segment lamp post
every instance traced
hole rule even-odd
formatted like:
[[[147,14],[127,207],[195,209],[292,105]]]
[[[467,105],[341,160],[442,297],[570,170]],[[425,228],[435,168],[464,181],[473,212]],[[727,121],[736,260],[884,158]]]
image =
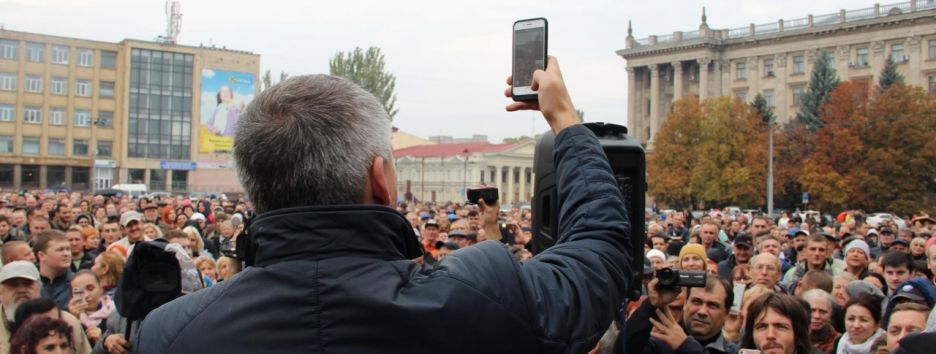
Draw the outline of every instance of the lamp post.
[[[463,152],[465,156],[465,158],[463,164],[463,185],[462,194],[464,195],[467,191],[467,168],[469,157],[470,157],[469,152],[467,148],[465,148]]]
[[[767,211],[768,217],[772,217],[773,213],[773,197],[774,193],[773,168],[773,143],[774,127],[773,127],[775,118],[771,115],[768,121],[768,165],[767,188]]]

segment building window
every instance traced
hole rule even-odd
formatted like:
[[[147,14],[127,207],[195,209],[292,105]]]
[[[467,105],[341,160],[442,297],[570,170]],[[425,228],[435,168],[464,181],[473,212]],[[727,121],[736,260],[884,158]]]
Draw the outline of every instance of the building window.
[[[774,90],[764,90],[763,92],[763,96],[768,107],[775,107],[774,100]]]
[[[57,95],[67,95],[68,85],[67,78],[59,77],[51,77],[51,84],[50,93]]]
[[[27,106],[24,110],[24,122],[27,123],[37,124],[41,124],[41,111],[40,107],[31,106]]]
[[[0,104],[0,121],[7,122],[11,122],[14,120],[15,112],[15,106],[10,104]]]
[[[76,80],[76,86],[75,95],[83,97],[90,97],[92,93],[92,86],[91,81],[87,80]]]
[[[763,63],[764,75],[768,77],[773,77],[774,75],[774,60],[772,59],[764,59]]]
[[[936,40],[930,40],[928,43],[928,58],[931,59],[936,59]]]
[[[50,116],[49,117],[49,125],[66,125],[66,112],[64,108],[51,108],[49,112]]]
[[[864,67],[868,66],[868,58],[869,52],[868,48],[864,47],[866,48],[857,48],[856,51],[856,59],[855,66],[862,67]]]
[[[189,160],[191,153],[191,136],[192,118],[194,57],[189,54],[135,48],[130,51],[130,77],[128,94],[127,141],[127,156],[135,158],[145,158],[175,160]]]
[[[46,166],[46,186],[65,186],[65,166]]]
[[[796,56],[793,56],[793,73],[796,74],[801,74],[805,72],[805,63],[804,56],[800,55]]]
[[[0,166],[0,185],[8,186],[12,186],[14,182],[14,165],[4,164]]]
[[[48,138],[48,155],[53,156],[65,156],[65,138]]]
[[[5,135],[0,137],[0,153],[14,153],[14,136]]]
[[[113,125],[113,119],[114,111],[102,111],[98,110],[98,119],[93,123],[97,126],[111,128]]]
[[[804,87],[793,87],[792,90],[793,106],[798,107],[802,104],[802,100],[804,93],[805,95],[805,91]]]
[[[114,89],[115,83],[112,81],[100,81],[99,85],[99,97],[113,97],[114,95]]]
[[[825,50],[821,51],[821,56],[824,56],[828,63],[833,67],[835,66],[835,56],[833,51],[831,50]]]
[[[117,52],[112,51],[101,50],[101,68],[109,69],[113,69],[115,68]]]
[[[145,170],[143,169],[129,169],[128,172],[128,182],[131,183],[142,183],[145,179]]]
[[[38,187],[40,179],[40,165],[21,165],[21,185],[25,187],[27,186],[34,187]]]
[[[0,72],[0,90],[13,91],[17,90],[17,82],[16,84],[17,74],[13,73]]]
[[[89,145],[88,140],[82,139],[74,139],[73,142],[73,147],[72,156],[79,156],[84,157],[88,156],[88,151]]]
[[[0,39],[0,58],[5,59],[13,59],[13,60],[17,59],[17,54],[19,42],[12,40]]]
[[[27,42],[27,61],[36,62],[44,62],[44,56],[45,44],[32,42]]]
[[[910,58],[904,54],[904,44],[893,44],[891,47],[891,59],[896,63],[901,63],[906,61]]]
[[[76,60],[78,66],[88,67],[92,67],[93,65],[94,52],[93,49],[83,48],[76,48]]]
[[[53,53],[52,62],[55,64],[60,64],[67,65],[69,56],[69,47],[65,46],[53,46],[52,53]]]
[[[74,120],[73,125],[76,127],[86,127],[90,126],[90,112],[87,110],[78,110],[76,109],[74,113]]]
[[[39,137],[23,137],[22,148],[22,153],[32,155],[39,155]]]
[[[187,179],[188,171],[182,170],[174,170],[172,173],[172,178],[171,187],[172,191],[179,192],[183,192],[187,190]]]
[[[42,93],[42,77],[37,75],[27,75],[25,83],[25,91],[33,93]]]
[[[928,76],[928,89],[930,94],[936,94],[936,75],[932,76]]]
[[[167,171],[165,170],[161,170],[151,169],[150,172],[150,182],[149,186],[150,190],[158,191],[165,190]]]
[[[98,140],[97,143],[96,153],[96,157],[105,157],[109,158],[112,157],[112,141],[106,140]]]
[[[742,80],[746,79],[746,63],[740,62],[742,63],[736,63],[736,80]]]
[[[90,183],[90,168],[76,167],[72,167],[72,179],[71,181],[72,189],[77,190],[87,190]]]

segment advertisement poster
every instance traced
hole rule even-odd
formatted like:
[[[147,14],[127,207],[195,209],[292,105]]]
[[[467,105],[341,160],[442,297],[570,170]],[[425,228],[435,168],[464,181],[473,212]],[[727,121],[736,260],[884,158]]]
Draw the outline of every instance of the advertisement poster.
[[[233,151],[233,141],[236,124],[247,105],[254,98],[256,81],[255,75],[248,73],[208,69],[204,69],[202,73],[201,90],[201,104],[199,138],[199,151],[203,153],[228,152]]]

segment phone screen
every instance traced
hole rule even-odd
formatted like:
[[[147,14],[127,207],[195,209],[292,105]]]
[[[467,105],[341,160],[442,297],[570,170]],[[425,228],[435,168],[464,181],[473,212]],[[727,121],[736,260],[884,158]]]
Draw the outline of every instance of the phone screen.
[[[514,95],[533,94],[531,87],[534,70],[545,69],[546,55],[546,21],[543,19],[533,19],[529,20],[519,21],[514,24],[513,71],[513,77]]]

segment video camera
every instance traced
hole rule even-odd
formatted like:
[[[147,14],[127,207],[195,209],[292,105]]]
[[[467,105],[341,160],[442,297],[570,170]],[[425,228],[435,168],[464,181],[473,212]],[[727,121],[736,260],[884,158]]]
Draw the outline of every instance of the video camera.
[[[622,194],[631,226],[630,242],[632,251],[630,284],[627,296],[635,301],[640,295],[644,256],[643,252],[645,239],[646,158],[644,148],[627,134],[627,128],[619,125],[602,123],[585,123],[584,125],[596,135],[609,161],[611,168]],[[559,237],[558,215],[560,208],[558,204],[557,185],[554,162],[554,149],[555,135],[550,131],[543,135],[537,144],[534,157],[535,187],[533,202],[533,226],[534,236],[531,242],[534,255],[553,245]]]

